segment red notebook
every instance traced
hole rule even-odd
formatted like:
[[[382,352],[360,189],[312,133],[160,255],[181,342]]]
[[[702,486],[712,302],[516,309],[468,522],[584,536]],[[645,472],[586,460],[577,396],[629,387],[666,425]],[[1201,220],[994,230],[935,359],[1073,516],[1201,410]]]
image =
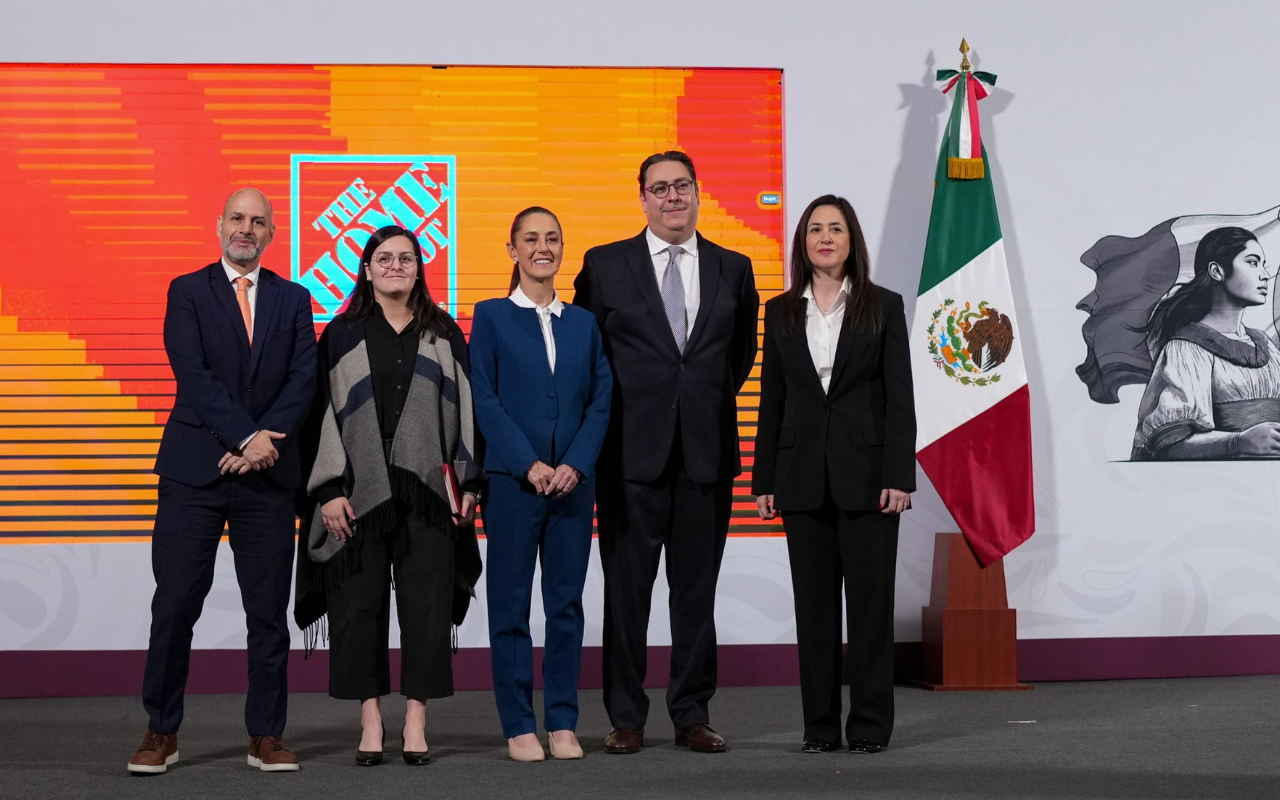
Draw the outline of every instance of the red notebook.
[[[446,493],[452,515],[461,515],[461,494],[454,469],[448,464],[443,464],[442,469]]]

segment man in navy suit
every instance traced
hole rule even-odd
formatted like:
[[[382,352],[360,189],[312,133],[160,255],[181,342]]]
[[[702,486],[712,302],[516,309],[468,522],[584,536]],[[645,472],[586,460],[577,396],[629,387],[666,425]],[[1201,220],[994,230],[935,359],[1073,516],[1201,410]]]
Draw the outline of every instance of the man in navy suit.
[[[575,284],[574,303],[595,313],[614,374],[613,406],[608,437],[598,463],[597,509],[600,551],[605,580],[603,644],[605,705],[614,729],[605,742],[606,753],[636,753],[642,745],[649,702],[643,686],[652,591],[663,549],[670,592],[671,672],[666,698],[677,744],[698,752],[722,752],[726,742],[709,725],[708,705],[717,685],[715,594],[730,518],[733,481],[741,472],[735,398],[751,371],[757,350],[758,297],[750,258],[712,243],[696,232],[699,196],[693,162],[681,151],[669,151],[648,157],[639,168],[639,196],[649,225],[638,237],[589,249]]]
[[[169,286],[163,338],[177,386],[175,403],[165,428],[154,470],[160,477],[151,555],[156,586],[143,691],[149,731],[127,767],[133,774],[160,774],[178,760],[177,731],[181,724],[193,629],[212,584],[216,552],[226,526],[247,621],[249,691],[244,715],[249,738],[248,764],[264,771],[297,771],[297,759],[280,741],[286,719],[289,634],[286,609],[290,594],[295,532],[294,492],[305,480],[295,439],[313,397],[316,365],[316,343],[309,292],[259,265],[262,252],[273,240],[275,229],[270,201],[257,189],[242,189],[230,195],[216,224],[224,257],[209,266],[174,279]]]

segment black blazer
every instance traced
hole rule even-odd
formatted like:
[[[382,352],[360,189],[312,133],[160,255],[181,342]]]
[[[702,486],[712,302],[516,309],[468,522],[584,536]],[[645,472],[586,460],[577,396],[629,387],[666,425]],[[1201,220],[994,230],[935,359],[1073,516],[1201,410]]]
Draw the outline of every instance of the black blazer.
[[[751,371],[758,348],[757,329],[759,302],[750,259],[697,235],[700,299],[699,310],[682,356],[671,333],[643,230],[637,237],[592,248],[585,255],[583,268],[576,278],[574,303],[595,314],[615,377],[609,432],[598,463],[603,470],[613,470],[624,480],[647,482],[658,479],[668,461],[678,418],[686,472],[692,481],[706,483],[730,479],[742,473],[738,437],[736,396]]]
[[[882,307],[885,323],[879,335],[860,334],[843,325],[838,340],[829,390],[825,393],[811,358],[802,318],[791,336],[785,333],[782,295],[766,303],[761,397],[752,485],[754,495],[774,494],[774,506],[783,511],[809,511],[823,506],[827,483],[836,506],[845,510],[877,510],[882,488],[915,491],[915,422],[913,389],[903,300],[900,295],[877,286],[873,289]]]
[[[220,261],[172,280],[169,288],[164,325],[164,343],[177,386],[175,403],[164,430],[155,465],[156,474],[192,486],[204,486],[220,478],[219,459],[260,428],[285,433],[287,437],[274,443],[281,456],[266,472],[281,488],[296,489],[303,481],[297,438],[312,401],[316,374],[316,345],[310,295],[304,288],[263,268],[260,272],[255,305],[254,341],[251,349],[234,292]]]

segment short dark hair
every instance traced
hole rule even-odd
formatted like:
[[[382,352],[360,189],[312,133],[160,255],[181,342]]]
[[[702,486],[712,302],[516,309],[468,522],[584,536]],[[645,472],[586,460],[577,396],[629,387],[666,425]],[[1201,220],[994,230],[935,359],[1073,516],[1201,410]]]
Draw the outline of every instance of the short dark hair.
[[[645,159],[640,166],[638,179],[639,183],[640,195],[644,195],[647,170],[655,164],[667,161],[673,161],[683,164],[687,169],[692,180],[696,182],[696,171],[692,160],[685,152],[674,150],[670,150],[654,154]]]

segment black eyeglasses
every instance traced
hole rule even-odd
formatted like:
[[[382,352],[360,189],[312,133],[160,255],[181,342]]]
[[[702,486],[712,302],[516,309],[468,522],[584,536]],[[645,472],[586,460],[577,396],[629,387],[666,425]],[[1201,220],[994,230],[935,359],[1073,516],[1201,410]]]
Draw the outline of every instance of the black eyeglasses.
[[[671,189],[674,189],[678,195],[687,196],[692,192],[695,185],[693,180],[683,179],[670,183],[661,182],[645,188],[645,191],[649,192],[656,198],[661,199],[666,197]]]
[[[371,261],[380,267],[386,269],[391,267],[393,263],[397,260],[397,256],[391,253],[383,252],[375,255]],[[400,265],[406,268],[416,267],[417,259],[413,254],[408,253],[399,254],[398,260]]]

